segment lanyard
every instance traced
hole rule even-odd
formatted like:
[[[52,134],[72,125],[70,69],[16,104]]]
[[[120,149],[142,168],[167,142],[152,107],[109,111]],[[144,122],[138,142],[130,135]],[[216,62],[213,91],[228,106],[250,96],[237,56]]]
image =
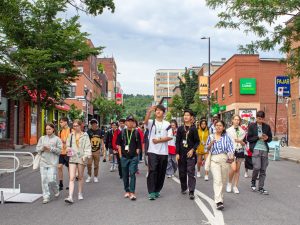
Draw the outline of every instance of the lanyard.
[[[133,130],[131,130],[131,133],[129,139],[128,136],[128,130],[126,130],[127,136],[127,145],[129,146],[130,145],[133,132]]]
[[[160,135],[163,127],[163,123],[162,121],[160,126],[158,126],[159,124],[160,123],[156,122],[157,126],[156,124],[158,132]]]
[[[184,129],[186,133],[186,141],[187,141],[190,130],[190,126],[187,132],[186,126],[184,126]]]

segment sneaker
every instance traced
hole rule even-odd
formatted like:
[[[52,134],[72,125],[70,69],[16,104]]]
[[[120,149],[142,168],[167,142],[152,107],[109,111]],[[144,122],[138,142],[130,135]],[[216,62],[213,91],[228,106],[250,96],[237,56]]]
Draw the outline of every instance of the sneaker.
[[[223,210],[224,208],[224,206],[222,202],[218,202],[216,205],[218,206],[216,208],[219,210]]]
[[[232,184],[231,183],[227,183],[226,192],[230,193],[231,191],[232,193]]]
[[[149,173],[148,171],[145,176],[147,178]]]
[[[245,171],[244,177],[247,178],[249,177],[248,173],[246,172]]]
[[[99,181],[97,177],[94,177],[94,182],[96,183],[100,182]]]
[[[130,197],[130,193],[128,192],[126,192],[124,196],[124,198],[129,198]]]
[[[155,192],[155,196],[156,198],[160,198],[160,193],[159,192]]]
[[[256,191],[256,182],[252,180],[251,183],[251,187],[252,191]]]
[[[258,190],[261,194],[265,195],[269,195],[269,192],[263,188],[259,188],[259,190]]]
[[[45,204],[49,203],[50,199],[48,198],[44,198],[43,200],[43,204]]]
[[[113,164],[110,168],[110,172],[113,172],[114,170],[114,166]]]
[[[90,183],[91,181],[91,177],[89,175],[86,180],[86,183]]]
[[[201,176],[200,172],[197,172],[197,176],[196,174],[197,178],[201,178]]]
[[[83,200],[84,198],[83,199],[83,194],[82,193],[78,193],[78,200]]]
[[[134,193],[131,193],[130,198],[129,196],[130,200],[135,201],[137,199]]]
[[[167,175],[167,178],[172,178],[172,175]]]
[[[106,162],[106,159],[103,159],[103,162]]]
[[[187,190],[182,190],[181,193],[182,194],[184,195],[187,194]]]
[[[148,197],[149,200],[155,200],[156,198],[155,193],[150,193]]]
[[[208,175],[205,175],[204,180],[206,181],[210,180],[209,179]]]
[[[73,204],[73,200],[70,196],[67,198],[65,198],[65,202],[69,204]]]
[[[194,193],[192,192],[190,192],[189,195],[190,200],[194,200],[195,198]]]
[[[235,194],[239,194],[240,193],[238,188],[235,186],[233,187],[233,191]]]

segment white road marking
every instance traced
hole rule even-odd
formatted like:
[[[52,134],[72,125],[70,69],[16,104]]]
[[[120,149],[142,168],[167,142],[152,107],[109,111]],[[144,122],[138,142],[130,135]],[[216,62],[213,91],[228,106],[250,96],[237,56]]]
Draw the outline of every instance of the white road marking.
[[[210,198],[209,197],[198,190],[195,190],[195,202],[200,209],[208,220],[209,224],[214,225],[225,225],[223,214],[221,211],[217,210],[215,206],[215,202]],[[208,202],[213,210],[213,212],[211,212],[209,208],[205,205],[201,199],[201,198]],[[180,184],[180,180],[178,178],[174,177],[172,178],[176,183]]]

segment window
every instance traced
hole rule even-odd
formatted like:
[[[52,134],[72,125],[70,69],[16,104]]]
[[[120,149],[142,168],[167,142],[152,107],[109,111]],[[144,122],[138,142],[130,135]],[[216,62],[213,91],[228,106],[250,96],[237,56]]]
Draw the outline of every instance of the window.
[[[211,98],[214,102],[215,99],[214,96],[214,92],[212,92],[211,94]]]
[[[69,85],[69,98],[75,98],[76,92],[76,86],[71,85],[70,87]]]
[[[215,100],[218,101],[218,90],[216,90],[215,93]]]
[[[8,122],[8,99],[4,97],[3,96],[1,100],[0,111],[0,139],[8,138],[8,127],[9,129]]]
[[[79,72],[79,73],[83,73],[83,66],[77,66],[77,68]]]
[[[294,100],[292,100],[291,104],[292,102],[291,106],[292,104],[292,115],[295,116],[296,114],[296,101]]]
[[[222,86],[222,100],[226,99],[225,98],[225,86]]]
[[[234,95],[232,93],[233,90],[232,89],[232,81],[230,81],[229,84],[229,96],[230,96]]]

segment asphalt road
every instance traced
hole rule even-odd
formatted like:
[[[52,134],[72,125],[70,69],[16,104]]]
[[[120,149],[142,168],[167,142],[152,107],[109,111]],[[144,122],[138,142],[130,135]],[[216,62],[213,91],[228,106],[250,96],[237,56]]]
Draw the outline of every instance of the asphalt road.
[[[166,179],[165,185],[160,198],[151,202],[147,198],[146,177],[145,179],[146,168],[140,163],[141,174],[137,176],[137,201],[133,202],[123,198],[123,183],[118,177],[117,172],[109,172],[109,163],[101,163],[100,182],[85,184],[83,201],[78,202],[75,195],[75,203],[70,206],[65,204],[63,200],[67,195],[67,191],[63,191],[59,198],[43,206],[41,199],[31,204],[8,203],[0,206],[0,225],[52,225],[57,224],[90,225],[94,224],[109,225],[134,225],[138,224],[153,225],[192,225],[196,224],[235,225],[300,225],[300,164],[284,161],[270,162],[267,173],[266,188],[271,194],[266,196],[250,191],[250,178],[241,177],[240,188],[241,194],[225,193],[225,210],[221,213],[215,210],[213,199],[212,180],[206,182],[201,178],[197,178],[197,197],[195,201],[189,200],[187,196],[181,195],[179,185],[175,179]],[[26,169],[17,173],[17,183],[21,183],[21,191],[27,193],[41,193],[40,178],[39,172]],[[9,187],[12,182],[12,176],[5,175],[0,177],[0,187]]]

